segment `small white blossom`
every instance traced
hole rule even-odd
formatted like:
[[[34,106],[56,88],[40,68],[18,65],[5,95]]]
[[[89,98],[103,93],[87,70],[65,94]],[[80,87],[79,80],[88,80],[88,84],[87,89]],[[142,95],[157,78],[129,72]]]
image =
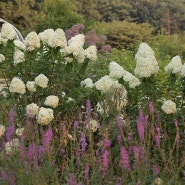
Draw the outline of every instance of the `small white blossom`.
[[[121,78],[122,78],[125,73],[125,70],[122,68],[124,67],[122,67],[117,63],[113,61],[111,63],[110,61],[109,68],[109,73],[110,71],[109,75],[110,77],[116,79],[117,80]]]
[[[20,146],[20,144],[19,139],[12,139],[12,140],[6,143],[5,146],[5,150],[7,154],[10,154],[14,151],[18,150]]]
[[[66,101],[66,103],[74,102],[76,100],[72,99],[74,98],[68,97]]]
[[[0,54],[0,63],[4,62],[5,60],[5,56],[2,54]]]
[[[166,114],[172,114],[176,112],[176,105],[173,101],[169,100],[168,100],[164,102],[161,108]]]
[[[23,94],[26,92],[26,87],[24,83],[20,78],[16,77],[14,77],[11,82],[10,84],[9,91],[14,93]]]
[[[37,117],[37,122],[41,125],[47,125],[54,119],[53,110],[49,108],[47,108],[41,107],[39,110]]]
[[[43,74],[38,75],[35,79],[35,81],[36,85],[37,85],[42,88],[46,88],[48,84],[49,79]]]
[[[176,56],[172,58],[169,64],[165,67],[165,71],[166,73],[170,73],[175,74],[180,72],[182,68],[182,62],[180,56]]]
[[[87,128],[93,130],[91,131],[96,132],[99,127],[99,123],[95,120],[94,119],[90,120],[91,121],[87,124]]]
[[[26,111],[27,115],[32,117],[38,114],[39,108],[37,104],[33,103],[30,104],[26,106]]]
[[[0,138],[3,136],[6,130],[4,125],[0,124]]]
[[[152,75],[157,73],[159,69],[158,63],[155,57],[154,50],[153,52],[152,48],[145,43],[141,43],[139,47],[138,51],[135,57],[136,59],[136,67],[134,71],[135,75],[139,76],[141,78],[148,78]]]
[[[85,57],[93,61],[96,61],[97,59],[97,47],[94,45],[89,46],[87,49],[85,49],[84,53]]]
[[[26,84],[26,86],[29,92],[30,90],[31,93],[36,92],[36,85],[35,81],[28,81]]]
[[[23,52],[20,50],[16,50],[14,54],[14,63],[15,65],[19,63],[21,63],[25,61],[25,57],[24,52]]]
[[[26,36],[25,41],[25,43],[28,51],[32,51],[37,49],[40,48],[40,40],[36,32],[31,32]]]
[[[47,97],[44,103],[46,106],[51,106],[49,107],[56,108],[57,107],[59,102],[59,98],[57,96],[51,95]]]
[[[94,87],[94,85],[92,79],[88,78],[82,81],[81,82],[81,86],[86,88],[90,88]]]
[[[17,128],[15,132],[17,136],[22,136],[24,131],[24,128]]]
[[[24,51],[26,50],[26,45],[22,42],[19,40],[14,40],[14,44],[16,48],[21,50]]]

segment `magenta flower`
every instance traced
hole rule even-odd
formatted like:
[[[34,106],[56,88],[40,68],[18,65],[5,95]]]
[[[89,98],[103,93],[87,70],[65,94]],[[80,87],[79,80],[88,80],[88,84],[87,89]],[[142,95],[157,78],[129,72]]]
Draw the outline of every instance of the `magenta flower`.
[[[82,133],[81,136],[80,140],[81,144],[81,151],[84,152],[86,151],[87,144],[86,139],[86,137],[84,133]]]
[[[120,166],[124,169],[128,171],[130,171],[131,170],[130,165],[129,158],[127,150],[123,147],[121,149],[121,155]]]
[[[159,174],[159,170],[157,166],[155,165],[153,165],[153,172],[154,176],[157,176]]]
[[[105,174],[106,176],[108,172],[109,162],[109,151],[107,150],[105,150],[103,154],[103,170]]]

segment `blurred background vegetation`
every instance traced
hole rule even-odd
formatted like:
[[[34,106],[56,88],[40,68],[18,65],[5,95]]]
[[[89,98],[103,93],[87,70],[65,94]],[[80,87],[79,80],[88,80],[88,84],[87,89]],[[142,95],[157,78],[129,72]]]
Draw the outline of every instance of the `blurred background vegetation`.
[[[30,31],[34,31],[39,32],[49,28],[61,28],[65,30],[70,28],[75,24],[84,24],[86,32],[93,29],[99,34],[107,36],[109,45],[119,50],[124,49],[135,51],[139,43],[146,42],[156,49],[161,58],[165,57],[170,58],[176,55],[180,55],[185,60],[185,31],[184,33],[185,25],[185,0],[116,0],[112,1],[108,0],[31,0],[0,0],[0,17],[11,23],[20,30],[20,31],[24,36]]]

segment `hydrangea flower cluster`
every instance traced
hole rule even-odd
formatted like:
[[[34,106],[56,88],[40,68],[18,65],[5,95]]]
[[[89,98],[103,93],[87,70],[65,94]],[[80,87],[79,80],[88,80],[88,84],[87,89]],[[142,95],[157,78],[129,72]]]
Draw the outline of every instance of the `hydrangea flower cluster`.
[[[134,71],[135,75],[141,78],[148,78],[152,75],[157,73],[159,69],[158,63],[155,57],[155,54],[151,47],[149,46],[145,43],[141,43],[138,49],[138,51],[135,57],[136,61],[136,67]]]
[[[176,56],[172,58],[170,62],[165,68],[165,72],[168,73],[176,74],[181,72],[182,66],[182,62],[180,56]]]
[[[173,101],[169,100],[168,100],[164,102],[161,108],[166,114],[172,114],[176,112],[176,105]]]

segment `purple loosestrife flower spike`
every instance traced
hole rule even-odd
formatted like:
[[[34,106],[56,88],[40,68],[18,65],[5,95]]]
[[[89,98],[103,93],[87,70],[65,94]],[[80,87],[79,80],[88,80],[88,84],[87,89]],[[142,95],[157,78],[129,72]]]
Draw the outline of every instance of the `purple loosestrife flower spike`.
[[[104,150],[110,147],[111,145],[111,143],[109,139],[107,138],[106,137],[103,141],[103,146]]]
[[[7,141],[10,141],[12,136],[13,136],[15,132],[15,128],[13,123],[11,123],[11,124],[8,128],[7,126],[6,133],[6,137]]]
[[[81,144],[81,151],[84,152],[86,151],[87,144],[86,139],[86,137],[84,133],[82,133],[81,136],[80,140]]]
[[[33,161],[35,158],[37,154],[36,155],[37,152],[36,145],[34,142],[32,145],[31,143],[28,147],[27,156],[30,162],[34,162]]]
[[[1,170],[1,174],[3,182],[7,181],[8,179],[7,174],[5,170]]]
[[[15,185],[15,180],[13,172],[11,172],[10,175],[10,185]]]
[[[159,170],[157,166],[155,165],[153,165],[153,172],[154,176],[157,176],[159,174]]]
[[[160,136],[161,138],[160,133],[160,128],[156,128],[157,132],[157,134],[155,136],[156,146],[160,148]]]
[[[12,107],[11,110],[10,110],[8,115],[10,124],[14,124],[14,120],[15,112]]]
[[[140,140],[143,141],[144,139],[145,124],[145,119],[144,115],[142,111],[140,111],[138,120],[137,121],[137,128]]]
[[[90,120],[91,116],[91,103],[89,99],[88,99],[86,103],[86,109],[87,119]]]
[[[139,148],[137,146],[133,146],[134,156],[136,161],[140,160],[139,159]]]
[[[120,164],[122,168],[127,170],[128,171],[132,170],[130,169],[129,158],[127,150],[123,147],[121,149],[121,157]]]
[[[154,114],[155,108],[154,110],[154,106],[152,102],[149,102],[149,108],[150,114]]]
[[[77,129],[78,125],[79,125],[78,121],[74,121],[74,129]]]
[[[74,174],[70,174],[69,179],[67,181],[67,185],[78,185],[77,179],[76,178]]]
[[[39,161],[43,161],[42,160],[44,156],[44,146],[42,144],[40,147],[39,145],[38,154],[39,154],[38,157]]]
[[[118,176],[116,180],[116,185],[122,185],[121,180],[120,176],[119,178]]]
[[[109,151],[107,150],[105,150],[103,154],[103,169],[106,176],[108,172],[109,162]]]
[[[53,133],[51,128],[48,128],[48,129],[44,136],[44,141],[43,142],[46,148],[48,149],[49,147],[50,142],[52,141]]]
[[[89,177],[90,167],[89,163],[88,165],[87,163],[85,167],[84,178],[86,182],[89,182]]]

